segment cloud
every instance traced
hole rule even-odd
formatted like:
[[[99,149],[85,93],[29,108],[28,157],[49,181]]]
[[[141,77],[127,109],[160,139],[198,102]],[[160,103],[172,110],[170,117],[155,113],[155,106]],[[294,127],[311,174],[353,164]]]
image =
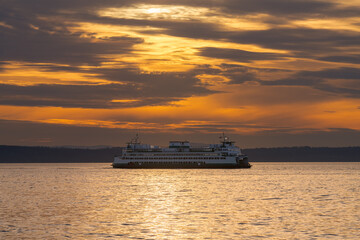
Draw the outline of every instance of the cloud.
[[[340,94],[338,95],[354,98],[360,98],[360,89],[356,89],[340,87],[332,86],[328,84],[318,84],[320,85],[316,85],[315,88],[324,91],[329,92],[335,94]]]
[[[344,87],[335,86],[330,83],[325,82],[326,79],[310,78],[290,78],[288,79],[284,79],[273,81],[262,81],[261,83],[262,85],[279,86],[305,86],[309,87],[329,93],[338,95],[344,97],[356,98],[360,98],[360,89],[359,89]],[[321,98],[325,99],[324,96]]]
[[[170,97],[174,96],[182,98],[183,97],[188,97],[194,95],[206,95],[211,94],[217,92],[213,90],[208,90],[206,85],[201,84],[200,80],[195,76],[198,74],[198,70],[192,70],[185,72],[166,72],[152,73],[140,72],[139,69],[131,68],[126,69],[100,69],[92,71],[93,73],[97,73],[103,78],[111,81],[118,82],[125,82],[129,84],[134,84],[141,87],[148,95],[155,96]]]
[[[358,54],[349,54],[347,55],[332,55],[318,58],[319,60],[333,62],[345,63],[360,64],[360,55]]]
[[[142,4],[188,6],[197,7],[216,8],[223,11],[225,13],[237,14],[262,13],[273,15],[288,15],[292,16],[308,14],[333,14],[337,16],[342,16],[346,14],[346,16],[358,16],[359,8],[357,7],[347,7],[340,5],[333,1],[307,0],[294,0],[290,1],[284,0],[269,0],[265,1],[259,0],[229,0],[225,1],[211,0],[206,1],[198,0],[176,0],[172,1],[162,0],[124,0],[120,1],[114,0],[103,0],[100,2],[96,0],[79,0],[75,1],[67,0],[54,0],[50,2],[46,0],[34,0],[30,2],[26,0],[4,0],[2,4],[6,7],[12,6],[14,8],[20,9],[22,8],[30,10],[35,13],[56,13],[60,10],[71,10],[74,12],[82,11],[83,12],[88,12],[95,11],[102,8],[113,7],[133,6],[137,4]]]
[[[199,49],[200,51],[200,55],[203,56],[214,58],[226,59],[234,61],[243,62],[250,62],[256,60],[273,60],[282,59],[284,56],[280,54],[270,53],[256,52],[252,52],[243,50],[224,48],[205,47]]]
[[[210,76],[216,77],[221,76],[228,78],[227,84],[241,84],[246,82],[248,83],[252,82],[256,85],[258,81],[261,81],[262,77],[260,76],[265,74],[269,75],[281,73],[291,73],[295,71],[291,70],[272,68],[265,68],[251,67],[239,64],[233,64],[224,63],[217,65],[213,66],[204,64],[205,65],[199,65],[191,71],[195,75],[199,75],[204,74]]]
[[[257,73],[254,69],[245,66],[237,65],[223,64],[219,67],[221,67],[221,74],[229,79],[230,79],[229,84],[240,84],[245,82],[256,81],[258,80]]]
[[[248,14],[249,13],[264,13],[278,15],[280,14],[283,15],[306,14],[323,12],[335,6],[330,2],[317,1],[311,0],[294,0],[290,1],[284,0],[270,0],[266,1],[258,0],[230,0],[228,1],[224,1],[221,6],[224,11],[232,13]]]
[[[4,69],[5,64],[6,66],[6,62],[1,62],[0,60],[0,71],[1,73]]]
[[[354,85],[354,88],[337,86],[332,84],[332,80],[360,80],[360,69],[356,68],[342,67],[343,68],[327,69],[316,71],[302,71],[298,72],[287,78],[283,79],[267,81],[259,81],[262,85],[285,86],[306,86],[329,93],[336,94],[343,96],[343,97],[360,98],[360,89],[356,87],[358,85]]]
[[[100,23],[118,25],[141,26],[149,26],[159,28],[155,30],[139,30],[139,32],[151,35],[164,34],[172,36],[206,40],[228,41],[233,43],[257,45],[268,49],[287,50],[296,57],[317,58],[327,60],[332,58],[326,59],[327,55],[343,55],[346,48],[359,47],[360,32],[352,31],[310,28],[302,27],[285,27],[275,26],[271,28],[263,30],[251,30],[235,31],[223,29],[221,24],[203,22],[196,20],[183,21],[169,20],[146,20],[122,19],[105,17],[89,16],[88,21],[94,21]],[[203,48],[204,54],[215,54],[216,49],[212,48]],[[276,55],[268,55],[264,54],[264,58],[267,59]],[[282,23],[287,21],[282,19]]]
[[[0,136],[0,144],[15,145],[50,145],[54,146],[65,145],[89,146],[94,145],[99,145],[99,138],[103,145],[104,144],[112,146],[117,144],[122,145],[134,136],[134,130],[92,127],[74,126],[68,125],[52,124],[40,123],[28,121],[15,121],[1,120],[0,118],[0,130],[2,134]],[[43,142],[44,139],[52,139],[52,142]]]
[[[360,68],[341,67],[343,68],[327,69],[326,69],[318,71],[304,71],[297,73],[298,76],[303,77],[314,77],[332,79],[355,79],[360,80]]]
[[[338,5],[334,2],[296,0],[292,1],[280,0],[269,0],[264,2],[260,0],[195,1],[180,0],[171,2],[159,0],[153,1],[120,1],[110,0],[98,2],[93,0],[85,1],[50,1],[40,0],[32,1],[18,0],[4,1],[0,16],[3,21],[14,28],[7,28],[1,31],[0,42],[3,49],[0,60],[10,60],[40,62],[55,62],[60,63],[97,65],[101,62],[107,60],[102,57],[108,54],[117,54],[132,53],[133,45],[142,43],[144,39],[128,36],[94,40],[90,33],[70,33],[66,27],[76,26],[78,22],[91,22],[121,26],[138,26],[159,28],[155,30],[135,30],[142,33],[153,34],[166,34],[180,37],[224,41],[246,44],[253,44],[267,48],[286,50],[296,54],[300,57],[316,58],[328,61],[358,61],[357,56],[341,58],[335,56],[343,56],[343,47],[358,47],[360,34],[354,31],[346,31],[293,27],[281,27],[277,24],[268,29],[247,31],[233,31],[224,29],[221,23],[208,22],[194,18],[189,20],[169,19],[158,19],[154,20],[144,19],[116,18],[99,16],[97,11],[108,8],[135,7],[139,4],[181,5],[186,6],[203,7],[214,10],[212,14],[221,15],[220,10],[227,14],[238,14],[246,16],[253,14],[269,14],[262,21],[279,18],[283,24],[296,18],[306,19],[307,15],[313,14],[315,18],[342,13],[358,15],[360,11],[359,7],[355,6],[351,8]],[[230,54],[224,49],[222,54],[217,48],[204,48],[201,54],[217,57],[240,61],[247,61],[258,60],[261,56],[265,59],[272,59],[277,56],[267,53],[257,55],[244,52],[238,55],[247,57],[239,57]],[[227,17],[235,17],[231,15]]]
[[[37,68],[42,70],[40,71],[51,72],[57,72],[61,71],[68,72],[75,72],[86,73],[90,73],[89,70],[84,69],[79,66],[60,65],[50,64],[52,63],[46,64],[42,64],[44,63],[39,64],[35,63],[26,63],[22,65],[25,67],[32,67]]]
[[[0,61],[21,61],[30,62],[59,63],[73,65],[97,65],[101,62],[107,59],[99,55],[110,54],[121,54],[130,53],[134,44],[142,43],[143,39],[124,36],[122,38],[106,40],[95,40],[90,37],[82,37],[80,33],[71,33],[65,30],[43,30],[41,25],[39,29],[35,29],[30,26],[21,26],[14,29],[5,29],[0,32],[0,44],[2,49],[0,56]]]
[[[129,98],[131,94],[134,94],[134,90],[131,86],[110,84],[106,85],[63,85],[45,84],[29,86],[21,86],[0,84],[0,104],[5,105],[28,106],[47,106],[70,107],[99,108],[113,107],[113,105],[120,105],[115,103],[111,103],[112,98],[119,98],[117,99]]]
[[[77,25],[77,23],[71,21],[71,18],[62,17],[61,12],[66,10],[70,12],[78,7],[86,12],[87,7],[86,2],[91,5],[98,6],[95,1],[53,1],[50,3],[46,1],[36,0],[31,2],[25,1],[16,0],[12,1],[5,1],[0,10],[0,20],[12,27],[6,28],[0,26],[0,61],[22,61],[27,62],[58,63],[72,65],[99,65],[102,61],[107,61],[110,54],[127,54],[132,52],[132,49],[135,44],[143,43],[143,39],[138,37],[132,37],[127,35],[107,38],[99,38],[95,39],[92,33],[84,32],[70,32],[69,27]]]
[[[100,2],[96,0],[78,0],[74,1],[70,0],[54,0],[50,2],[46,0],[34,0],[30,2],[26,0],[2,0],[3,9],[13,9],[17,11],[25,11],[29,14],[53,14],[62,12],[64,10],[71,10],[73,12],[81,11],[85,12],[98,10],[100,8],[113,6],[114,7],[121,7],[136,2],[136,0],[124,0],[120,1],[114,0],[103,0]]]
[[[99,145],[122,146],[133,137],[136,131],[134,129],[120,128],[105,128],[41,123],[26,121],[9,121],[0,119],[0,130],[3,134],[0,135],[0,144],[13,145],[42,145],[59,146],[64,145],[87,146]],[[358,143],[360,136],[360,131],[344,128],[322,129],[302,129],[298,132],[294,134],[293,129],[269,129],[252,134],[236,134],[231,131],[230,138],[236,141],[238,146],[249,148],[260,147],[302,146],[354,146],[354,143]],[[171,139],[186,139],[192,142],[213,143],[217,141],[219,134],[224,129],[229,131],[229,128],[215,127],[209,126],[206,133],[202,132],[200,128],[196,131],[189,129],[179,129],[178,131],[162,132],[143,129],[140,134],[142,142],[146,143],[166,146]],[[52,141],[43,142],[47,139],[51,139]]]
[[[91,85],[72,85],[50,84],[43,84],[28,86],[24,86],[0,84],[0,104],[5,105],[28,106],[51,106],[68,107],[91,108],[113,108],[134,107],[152,105],[164,105],[193,96],[202,96],[216,93],[216,91],[207,89],[206,85],[202,85],[193,72],[177,73],[142,73],[135,69],[97,69],[89,72],[95,73],[100,77],[114,82],[113,84]]]
[[[273,29],[251,31],[247,31],[238,33],[228,33],[227,38],[234,42],[240,43],[255,44],[266,48],[288,50],[296,53],[301,56],[313,56],[317,53],[327,53],[330,51],[335,52],[340,51],[336,48],[345,46],[350,47],[359,45],[359,41],[360,33],[349,31],[341,31],[321,29],[299,28],[271,28]]]

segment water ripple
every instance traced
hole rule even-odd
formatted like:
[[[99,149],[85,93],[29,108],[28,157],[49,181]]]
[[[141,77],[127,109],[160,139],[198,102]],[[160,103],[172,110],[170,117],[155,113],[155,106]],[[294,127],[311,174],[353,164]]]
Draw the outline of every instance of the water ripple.
[[[358,213],[360,204],[359,195],[360,167],[358,163],[332,164],[308,163],[257,163],[253,169],[228,170],[220,169],[149,170],[143,169],[135,170],[113,169],[103,164],[27,164],[23,166],[7,164],[0,164],[0,239],[62,239],[66,238],[81,239],[260,239],[360,239],[360,230]]]

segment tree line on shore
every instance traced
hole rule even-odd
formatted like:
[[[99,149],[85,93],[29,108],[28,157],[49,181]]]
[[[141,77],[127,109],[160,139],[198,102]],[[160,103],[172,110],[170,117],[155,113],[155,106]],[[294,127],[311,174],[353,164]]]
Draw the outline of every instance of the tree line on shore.
[[[120,155],[123,148],[119,147],[97,148],[99,149],[85,148],[51,147],[10,146],[2,145],[0,148],[0,163],[68,163],[75,162],[79,163],[84,162],[112,162],[115,155]],[[360,147],[281,147],[277,148],[261,148],[243,149],[243,153],[248,155],[250,162],[360,162]]]

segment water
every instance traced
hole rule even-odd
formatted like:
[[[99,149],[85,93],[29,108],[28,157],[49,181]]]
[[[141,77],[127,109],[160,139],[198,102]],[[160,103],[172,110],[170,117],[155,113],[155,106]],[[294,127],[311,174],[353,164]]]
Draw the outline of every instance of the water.
[[[109,164],[99,163],[71,164],[0,164],[0,239],[131,239],[300,239],[360,239],[360,197],[359,193],[360,163],[255,163],[252,169],[194,169],[176,170],[112,169]]]

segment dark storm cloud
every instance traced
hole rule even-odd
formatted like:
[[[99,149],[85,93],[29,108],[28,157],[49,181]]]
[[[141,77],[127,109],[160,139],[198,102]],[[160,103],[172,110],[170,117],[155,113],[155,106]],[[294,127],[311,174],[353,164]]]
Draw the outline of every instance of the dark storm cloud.
[[[0,60],[0,71],[1,73],[4,69],[5,64],[6,66],[6,62],[1,62]]]
[[[253,44],[272,49],[288,50],[300,57],[307,57],[314,58],[318,54],[322,54],[324,58],[329,54],[333,55],[337,53],[340,55],[344,46],[349,47],[358,47],[360,35],[358,32],[323,29],[301,28],[302,27],[292,28],[282,28],[276,27],[264,30],[239,31],[235,32],[222,30],[220,25],[212,23],[206,23],[194,20],[184,21],[145,20],[109,18],[89,15],[87,21],[117,25],[142,26],[148,26],[160,28],[156,30],[142,30],[141,33],[152,34],[165,34],[173,36],[197,39],[227,41],[243,44]],[[263,57],[269,58],[268,55]]]
[[[153,96],[171,97],[175,96],[180,98],[187,97],[194,95],[207,95],[216,92],[206,89],[206,85],[201,84],[200,80],[196,76],[199,72],[197,69],[186,72],[171,72],[149,73],[144,73],[135,68],[129,68],[125,69],[98,69],[91,72],[98,74],[102,78],[112,81],[117,82],[125,82],[130,84],[134,84],[140,87],[147,93]]]
[[[119,54],[131,52],[133,44],[142,43],[141,39],[128,36],[117,38],[102,39],[99,43],[91,41],[91,34],[84,38],[81,33],[69,34],[64,23],[76,26],[76,22],[92,22],[117,25],[138,26],[149,26],[159,28],[158,30],[142,31],[148,34],[161,34],[198,39],[226,40],[237,43],[254,44],[267,48],[286,50],[296,52],[297,56],[314,58],[314,54],[318,54],[327,61],[334,61],[333,54],[340,55],[339,47],[345,46],[349,47],[358,46],[360,34],[356,32],[301,28],[273,28],[265,30],[235,32],[222,30],[219,24],[202,22],[194,20],[180,21],[159,19],[155,20],[123,19],[97,16],[97,11],[108,7],[121,7],[133,5],[138,3],[195,6],[208,8],[236,14],[268,13],[274,18],[284,15],[280,20],[284,23],[288,17],[305,14],[313,14],[317,17],[343,11],[360,13],[359,8],[355,7],[350,9],[341,7],[333,3],[321,1],[285,0],[271,0],[265,1],[257,0],[193,1],[181,0],[169,2],[160,0],[150,1],[117,1],[113,0],[101,1],[90,0],[72,1],[67,0],[57,1],[36,0],[32,1],[18,0],[3,0],[0,16],[1,21],[14,28],[1,27],[0,45],[1,44],[0,60],[15,60],[39,62],[56,62],[74,64],[88,64],[95,65],[104,60],[98,55],[113,53]],[[215,49],[205,49],[203,54],[219,56]],[[242,58],[238,60],[249,61],[260,56],[247,55],[248,60]],[[264,59],[272,58],[267,54],[263,54]],[[231,59],[235,57],[224,53]],[[30,28],[30,24],[39,29]],[[46,20],[39,18],[46,16]]]
[[[354,68],[342,67],[344,68],[326,69],[318,71],[302,71],[295,73],[290,77],[286,79],[277,80],[271,81],[261,81],[265,85],[290,85],[309,86],[314,85],[318,83],[322,83],[326,80],[337,79],[343,79],[360,80],[360,69]]]
[[[302,77],[314,77],[332,79],[355,79],[360,80],[360,68],[341,67],[343,68],[330,69],[326,69],[319,71],[304,71],[297,73],[297,76]]]
[[[343,97],[360,98],[360,89],[356,88],[345,87],[341,87],[331,84],[331,80],[338,80],[336,79],[345,80],[360,80],[360,69],[356,68],[348,68],[344,67],[344,68],[329,69],[325,69],[320,71],[303,71],[296,73],[289,77],[285,79],[276,80],[272,81],[259,81],[262,85],[285,86],[306,86],[329,93],[339,95]]]
[[[195,68],[192,72],[196,75],[206,74],[209,75],[213,75],[214,77],[218,76],[222,76],[226,77],[230,80],[227,84],[240,84],[246,82],[251,82],[249,81],[258,82],[262,79],[258,77],[259,73],[271,74],[274,73],[284,73],[288,74],[294,72],[291,70],[271,68],[261,68],[249,67],[244,65],[238,64],[229,64],[223,63],[216,66],[204,65],[200,65]]]
[[[360,55],[358,54],[350,54],[348,55],[332,55],[324,57],[317,58],[320,59],[318,60],[333,62],[345,63],[360,64]]]
[[[107,60],[99,55],[130,53],[134,44],[142,43],[143,39],[128,36],[124,36],[113,38],[104,38],[95,40],[91,33],[78,32],[72,33],[66,28],[71,25],[77,25],[69,19],[61,18],[59,12],[65,9],[69,11],[81,6],[86,6],[87,2],[96,6],[95,2],[89,1],[19,1],[15,0],[13,1],[4,1],[0,10],[0,20],[8,26],[0,26],[0,61],[19,61],[49,63],[57,63],[73,65],[98,65],[103,61]],[[86,7],[81,10],[86,11]]]
[[[162,4],[167,4],[182,5],[200,7],[206,7],[219,10],[223,13],[227,13],[237,15],[259,14],[260,13],[276,16],[285,16],[291,18],[296,18],[313,15],[319,17],[326,15],[329,16],[343,17],[358,16],[360,13],[360,8],[355,6],[349,7],[342,6],[333,2],[317,0],[265,0],[228,0],[224,1],[212,0],[205,1],[201,0],[183,0],[171,1],[171,3],[166,0],[158,0],[154,1],[145,1],[150,3],[150,2]]]
[[[42,30],[40,26],[39,30],[33,28],[29,25],[14,29],[4,28],[0,33],[0,46],[1,44],[0,60],[5,61],[20,61],[35,62],[60,63],[74,65],[87,64],[96,65],[105,60],[105,59],[99,56],[101,54],[116,54],[129,53],[133,45],[140,43],[144,40],[138,38],[124,37],[114,40],[102,40],[94,42],[93,39],[81,37],[81,33],[72,34],[64,30],[64,31],[55,30],[55,31]]]
[[[283,16],[289,19],[297,19],[307,17],[321,17],[325,16],[340,17],[357,17],[360,13],[360,8],[355,6],[349,7],[342,6],[333,2],[326,1],[308,0],[269,0],[265,1],[261,0],[230,0],[222,2],[219,4],[223,12],[234,14],[241,14],[245,15],[250,14],[265,13],[277,18],[278,17],[284,20]]]
[[[332,94],[338,95],[344,97],[356,98],[360,98],[360,89],[351,88],[339,87],[329,84],[331,83],[326,83],[324,79],[312,78],[314,79],[308,78],[290,78],[288,79],[279,80],[273,81],[262,81],[261,83],[262,85],[279,86],[306,86]]]
[[[283,14],[289,15],[302,14],[330,12],[337,12],[346,11],[347,14],[354,12],[354,8],[340,8],[334,3],[315,0],[294,0],[290,1],[284,0],[269,0],[265,1],[259,0],[229,0],[225,1],[211,0],[206,1],[200,0],[177,0],[173,1],[161,0],[124,0],[120,1],[116,0],[104,0],[100,1],[96,0],[79,0],[75,1],[69,0],[54,0],[50,2],[47,0],[34,0],[30,1],[24,0],[3,0],[3,5],[10,5],[16,8],[25,8],[37,13],[59,12],[57,10],[88,11],[94,11],[106,7],[122,7],[141,3],[146,4],[175,5],[216,8],[234,14],[265,13],[278,15]]]
[[[303,55],[311,56],[316,53],[324,53],[331,51],[333,52],[340,51],[336,48],[345,46],[349,47],[354,46],[359,46],[360,33],[349,31],[340,31],[320,29],[298,28],[272,28],[274,29],[252,31],[248,31],[239,33],[228,33],[228,39],[239,43],[256,44],[266,48],[288,50],[300,53]]]
[[[109,108],[134,107],[148,105],[159,105],[166,104],[172,101],[180,100],[179,97],[159,96],[160,95],[154,96],[145,89],[140,90],[134,86],[129,85],[117,84],[99,85],[95,86],[87,85],[44,85],[26,86],[6,85],[2,84],[0,87],[0,104],[3,105],[28,106],[47,106],[68,107],[91,108]],[[111,102],[111,100],[117,100],[120,99],[132,99],[138,101],[132,102]]]
[[[94,0],[54,0],[50,1],[46,0],[34,0],[30,1],[26,0],[2,0],[1,3],[3,8],[12,9],[19,11],[26,11],[30,14],[51,14],[58,13],[63,10],[68,10],[74,12],[80,11],[84,12],[93,11],[106,7],[119,7],[138,2],[135,0],[100,0],[102,1]]]
[[[30,86],[21,86],[0,84],[0,104],[5,105],[32,106],[48,106],[71,107],[98,108],[114,107],[111,101],[114,98],[129,98],[132,94],[136,94],[133,87],[128,85],[118,85],[114,84],[102,85],[55,85],[45,84]]]
[[[200,81],[196,78],[192,72],[186,73],[170,73],[148,74],[141,73],[135,69],[102,69],[90,73],[95,73],[106,79],[116,82],[121,82],[121,84],[89,85],[72,85],[44,84],[28,86],[23,86],[0,84],[0,105],[6,105],[29,106],[50,106],[69,107],[92,108],[111,108],[132,107],[154,105],[164,105],[192,96],[207,95],[215,93],[215,91],[208,90],[205,85],[201,85]],[[112,100],[120,100],[125,99],[136,100],[132,102],[112,102]]]
[[[38,63],[63,63],[71,66],[41,66],[49,71],[68,71],[95,74],[102,78],[115,82],[127,83],[122,85],[84,86],[84,91],[104,91],[104,95],[95,97],[96,102],[87,104],[80,101],[76,106],[93,107],[111,107],[123,105],[119,103],[108,103],[112,98],[134,98],[142,100],[134,104],[143,104],[164,103],[194,95],[204,95],[213,93],[196,78],[197,74],[205,73],[229,77],[231,83],[242,83],[248,81],[258,81],[256,70],[243,66],[223,66],[219,69],[211,68],[196,68],[190,72],[154,74],[141,73],[136,69],[100,69],[84,70],[77,67],[79,65],[99,65],[106,60],[100,55],[132,53],[132,45],[142,43],[144,39],[128,36],[102,38],[95,41],[92,33],[69,33],[67,26],[76,26],[77,21],[118,25],[155,27],[159,30],[143,31],[148,34],[165,34],[196,39],[207,39],[257,45],[267,48],[287,50],[294,56],[305,57],[327,61],[348,62],[359,62],[358,55],[344,55],[339,48],[359,46],[359,32],[301,28],[272,28],[264,30],[240,31],[231,31],[222,29],[219,24],[202,22],[194,19],[184,21],[159,19],[155,20],[123,19],[99,16],[96,12],[104,8],[129,6],[137,3],[182,5],[204,7],[233,14],[268,13],[274,18],[281,17],[284,22],[289,15],[293,17],[314,14],[327,15],[346,11],[356,13],[359,8],[341,8],[333,3],[318,1],[255,0],[203,1],[156,1],[117,1],[113,0],[101,1],[89,0],[71,1],[67,0],[57,1],[37,0],[31,1],[19,0],[3,1],[0,11],[0,21],[11,27],[0,26],[0,61],[24,61]],[[295,73],[292,78],[273,81],[262,81],[262,84],[273,85],[301,85],[312,86],[330,92],[343,92],[354,96],[358,93],[344,89],[334,89],[324,83],[324,79],[353,79],[359,75],[358,69],[347,69]],[[242,62],[249,62],[257,60],[276,60],[287,56],[281,54],[252,52],[235,49],[206,47],[200,49],[199,55]],[[45,96],[33,101],[33,105],[42,104],[65,106],[69,104],[59,98],[47,101]],[[18,99],[7,100],[3,97],[1,102],[12,102],[18,106],[23,102]],[[56,85],[46,85],[47,87],[57,89],[61,92],[67,92]],[[28,97],[35,96],[31,87],[23,87],[29,91]],[[124,96],[119,96],[108,89],[114,88]],[[69,85],[70,92],[81,88]]]
[[[222,66],[221,64],[222,70],[222,75],[230,79],[229,85],[230,84],[240,84],[249,81],[256,81],[257,79],[257,75],[255,70],[248,67],[239,65],[232,66],[228,64],[223,64]]]
[[[125,19],[117,19],[106,17],[88,16],[88,21],[117,25],[142,26],[149,26],[159,28],[156,30],[140,30],[140,32],[151,35],[156,34],[166,34],[172,36],[183,37],[195,39],[227,41],[235,43],[246,44],[252,44],[271,49],[288,50],[296,57],[304,57],[329,61],[358,61],[357,56],[342,58],[335,58],[330,56],[347,55],[347,52],[343,53],[343,48],[355,47],[359,47],[360,32],[324,29],[318,29],[299,27],[289,28],[291,27],[283,28],[276,26],[272,28],[264,30],[236,31],[237,32],[222,29],[220,24],[206,23],[194,20],[182,21],[147,20]],[[218,57],[219,51],[215,53],[216,48],[204,48],[204,54],[208,53]],[[264,59],[268,59],[276,55],[263,54]],[[247,56],[251,59],[255,55]],[[284,19],[281,19],[281,23],[284,23]],[[231,59],[235,56],[229,56]]]
[[[141,19],[117,18],[108,17],[104,16],[99,16],[95,14],[89,13],[84,14],[72,15],[65,16],[68,18],[73,19],[73,21],[83,21],[101,24],[106,24],[118,26],[127,26],[150,27],[157,28],[159,29],[143,30],[136,30],[139,32],[151,35],[158,34],[165,34],[173,36],[192,38],[199,39],[222,39],[222,37],[225,37],[226,32],[222,31],[220,25],[212,23],[202,22],[198,20],[193,19],[184,21],[182,20],[175,20],[151,19],[153,20]]]
[[[99,145],[99,137],[101,140],[101,144],[110,146],[117,145],[122,146],[138,132],[131,129],[124,129],[91,127],[30,122],[30,121],[12,121],[0,119],[0,144],[11,145],[51,145],[55,146],[66,145],[88,146]],[[294,134],[294,129],[290,128],[273,128],[269,126],[264,126],[267,130],[261,131],[254,134],[241,134],[237,135],[233,134],[230,136],[232,140],[236,140],[239,145],[245,147],[268,147],[291,146],[339,146],[338,140],[341,139],[340,146],[353,146],[359,142],[360,136],[360,131],[345,128],[317,129],[298,129],[303,132]],[[205,130],[200,126],[198,130],[190,128],[178,129],[175,131],[165,133],[151,129],[145,129],[141,130],[141,137],[144,142],[155,144],[166,145],[169,139],[187,139],[193,142],[212,143],[217,141],[219,134],[224,131],[227,132],[230,128],[219,126],[210,126]],[[43,142],[44,139],[49,139],[52,141]],[[245,127],[252,127],[245,124]],[[209,132],[204,135],[204,131]]]
[[[330,3],[319,1],[309,0],[311,1],[303,0],[290,0],[292,1],[284,0],[269,0],[265,1],[261,0],[227,0],[229,1],[224,1],[221,7],[226,11],[232,13],[240,13],[244,14],[253,13],[283,14],[290,15],[296,14],[313,13],[317,13],[333,7],[334,5]]]
[[[353,98],[360,98],[360,89],[346,88],[342,87],[338,87],[332,86],[328,84],[320,84],[313,87],[316,89],[331,93],[336,94],[342,96]]]
[[[289,19],[298,19],[308,17],[321,17],[325,16],[344,17],[359,16],[360,12],[360,7],[347,7],[341,6],[333,2],[312,0],[268,0],[264,1],[262,0],[229,0],[225,1],[211,1],[216,2],[214,6],[221,8],[222,12],[237,15],[262,14],[267,14],[271,17],[263,20],[267,22],[269,18],[269,23],[277,19],[283,21]]]
[[[241,62],[250,62],[256,60],[271,60],[282,59],[284,55],[271,53],[252,52],[241,50],[236,49],[222,48],[206,47],[200,49],[200,55],[213,58],[227,59],[229,60]]]
[[[54,124],[39,123],[27,121],[14,121],[16,120],[9,121],[0,119],[0,140],[0,144],[15,145],[76,145],[80,146],[89,145],[87,146],[95,145],[99,145],[99,139],[102,139],[102,144],[113,145],[121,145],[121,146],[134,136],[134,130],[130,129],[122,129],[94,127],[89,127],[68,125]],[[42,139],[49,139],[53,141],[44,143]]]
[[[323,80],[322,79],[314,78],[302,78],[295,76],[290,77],[285,79],[266,81],[261,81],[261,85],[276,86],[314,86],[319,84],[323,84]]]
[[[35,67],[39,69],[41,69],[41,71],[53,72],[57,72],[62,71],[69,72],[88,73],[90,73],[89,70],[82,69],[81,67],[77,66],[70,66],[47,64],[35,64],[27,63],[22,65],[29,67]]]
[[[200,84],[200,80],[195,77],[201,70],[191,70],[187,72],[171,72],[149,73],[142,73],[139,69],[135,68],[125,68],[123,69],[100,69],[92,71],[94,73],[99,74],[100,77],[111,81],[117,82],[121,82],[134,83],[144,85],[152,85],[157,88],[161,88],[161,86],[164,86],[170,94],[173,94],[176,89],[180,90],[185,88],[188,86],[193,87]],[[174,91],[170,90],[174,88]]]

